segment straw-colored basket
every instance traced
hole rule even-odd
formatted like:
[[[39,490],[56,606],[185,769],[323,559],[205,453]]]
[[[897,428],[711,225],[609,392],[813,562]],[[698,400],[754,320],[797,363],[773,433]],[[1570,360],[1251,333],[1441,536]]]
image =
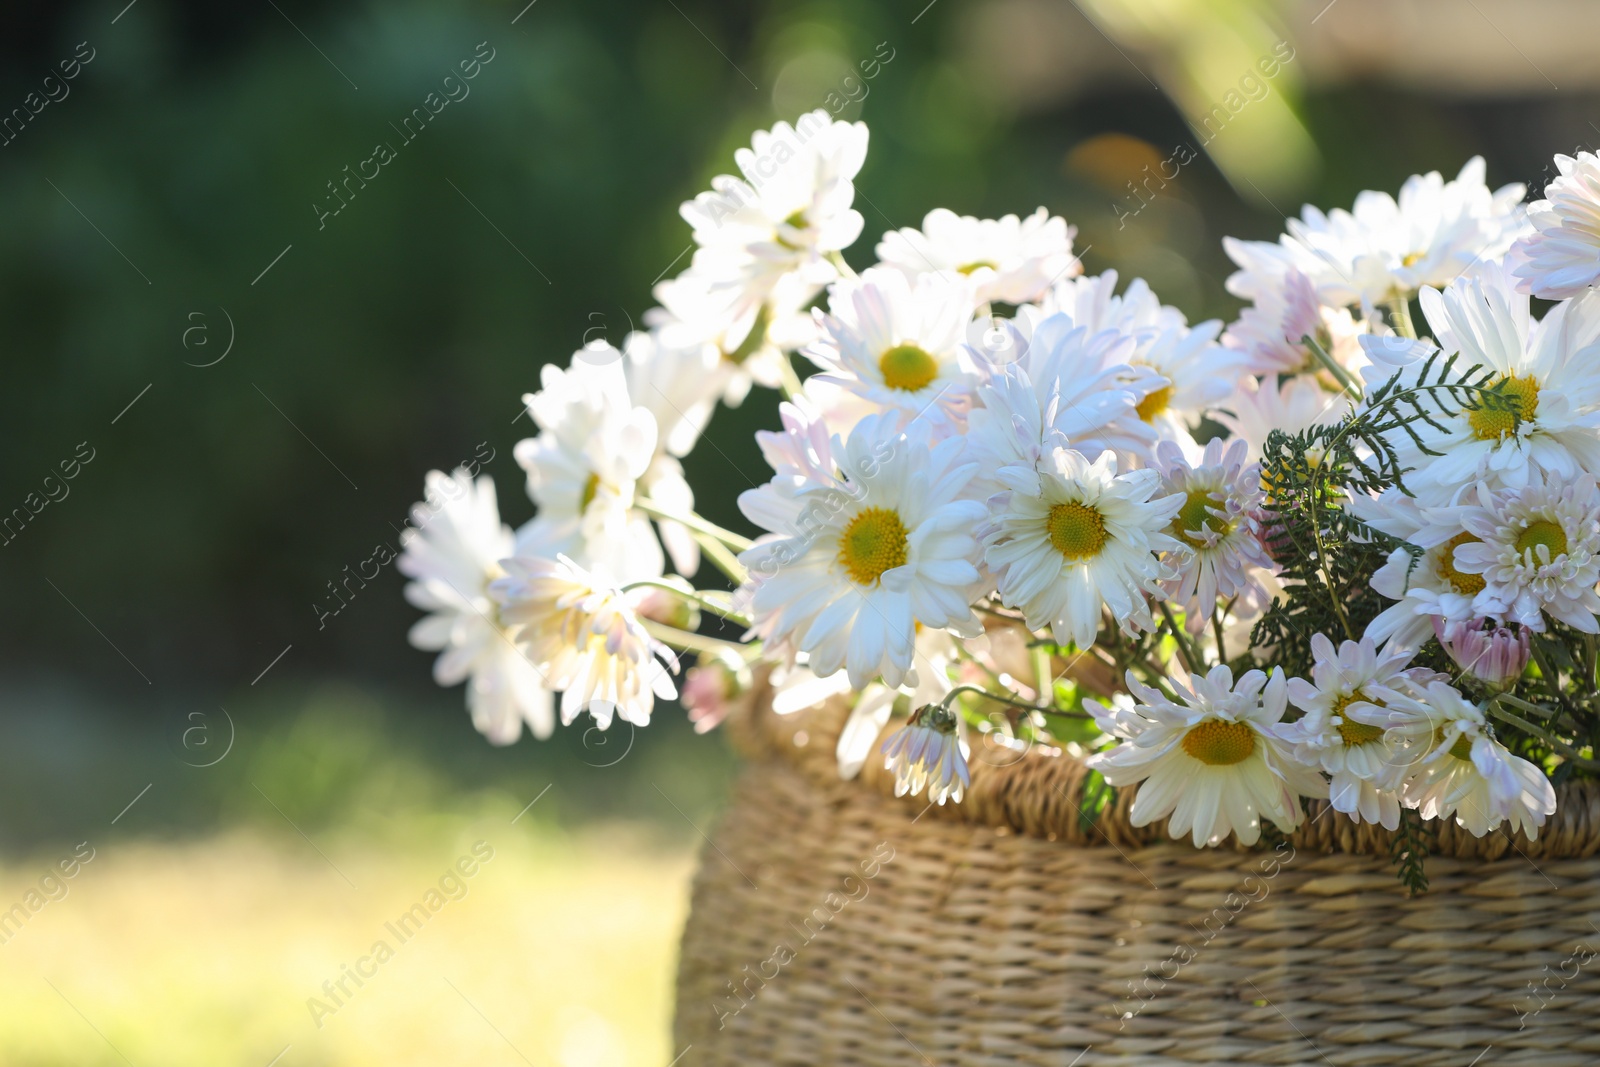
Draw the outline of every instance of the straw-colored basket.
[[[892,783],[875,758],[857,782],[839,780],[833,751],[845,710],[832,705],[781,718],[759,703],[729,723],[747,763],[727,815],[703,852],[680,958],[675,1047],[693,1067],[1035,1064],[1045,1066],[1212,1064],[1593,1067],[1600,1057],[1600,791],[1590,782],[1559,789],[1560,806],[1535,843],[1499,832],[1477,840],[1450,824],[1438,829],[1427,895],[1407,897],[1388,858],[1388,834],[1313,806],[1306,826],[1275,848],[1202,850],[1166,840],[1164,825],[1135,829],[1128,822],[1129,789],[1085,832],[1076,808],[1085,771],[1077,760],[1036,750],[1003,766],[997,753],[974,759],[972,788],[963,804],[931,808],[924,798],[892,798]]]

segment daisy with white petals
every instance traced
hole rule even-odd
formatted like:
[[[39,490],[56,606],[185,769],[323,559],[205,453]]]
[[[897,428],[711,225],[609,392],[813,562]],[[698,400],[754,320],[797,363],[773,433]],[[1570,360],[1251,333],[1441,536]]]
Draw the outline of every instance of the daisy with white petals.
[[[1289,700],[1305,714],[1299,719],[1278,729],[1279,737],[1293,745],[1296,759],[1309,766],[1318,766],[1330,776],[1330,801],[1335,811],[1393,830],[1398,828],[1401,806],[1397,792],[1379,784],[1396,760],[1382,718],[1387,701],[1396,697],[1394,687],[1402,685],[1410,653],[1378,654],[1371,639],[1343,642],[1337,650],[1324,634],[1315,634],[1310,642],[1313,654],[1312,681],[1292,677],[1288,683]]]
[[[971,783],[960,716],[942,705],[927,705],[917,710],[905,727],[891,736],[881,747],[885,760],[885,768],[894,771],[896,779],[895,796],[918,795],[926,785],[930,801],[942,805],[949,799],[959,803]]]
[[[1465,528],[1478,539],[1461,545],[1456,551],[1456,567],[1464,574],[1477,576],[1484,585],[1473,601],[1479,613],[1513,621],[1539,633],[1547,628],[1545,614],[1586,633],[1600,633],[1600,597],[1595,588],[1600,579],[1600,491],[1593,476],[1583,475],[1564,485],[1556,478],[1518,490],[1489,495],[1483,508],[1464,511]]]
[[[992,515],[985,536],[985,563],[996,573],[1001,602],[1023,611],[1029,630],[1050,629],[1057,643],[1091,647],[1100,626],[1103,605],[1126,632],[1154,627],[1147,597],[1158,592],[1160,580],[1169,576],[1153,553],[1178,550],[1180,543],[1165,532],[1185,499],[1180,495],[1156,496],[1162,484],[1155,470],[1134,470],[1119,475],[1116,455],[1105,451],[1092,463],[1076,450],[1058,447],[1035,469],[1008,466],[997,474],[1008,491],[990,500]]]
[[[1324,796],[1327,790],[1319,776],[1295,763],[1276,732],[1287,708],[1286,680],[1278,668],[1269,676],[1255,669],[1235,680],[1228,666],[1216,666],[1206,675],[1171,680],[1181,703],[1174,703],[1130,673],[1125,680],[1137,703],[1132,709],[1108,707],[1092,699],[1083,702],[1103,731],[1120,742],[1087,760],[1112,786],[1140,785],[1129,816],[1133,826],[1144,826],[1169,815],[1168,832],[1175,839],[1189,836],[1197,847],[1220,844],[1231,832],[1244,846],[1258,842],[1263,816],[1287,833],[1302,821],[1299,795]]]
[[[441,652],[433,667],[436,683],[448,687],[467,680],[467,703],[475,727],[495,744],[509,744],[519,739],[524,721],[537,738],[549,737],[555,727],[552,700],[543,675],[512,642],[489,593],[490,583],[504,575],[498,561],[512,553],[512,530],[500,522],[493,482],[486,476],[475,482],[463,468],[449,475],[434,470],[427,475],[425,501],[414,506],[397,568],[410,579],[403,593],[411,604],[430,613],[412,626],[408,637],[415,648]]]
[[[963,459],[964,440],[953,438],[934,444],[926,423],[914,423],[903,433],[896,430],[892,415],[863,418],[845,441],[834,439],[831,450],[841,466],[839,477],[787,485],[776,495],[769,486],[741,494],[740,504],[747,517],[773,533],[739,556],[752,578],[743,595],[754,623],[752,630],[771,643],[788,644],[808,656],[811,670],[821,678],[846,669],[853,689],[861,690],[880,675],[889,687],[899,687],[912,669],[916,625],[976,633],[979,627],[970,605],[979,579],[974,529],[985,513],[980,503],[959,498],[976,467]]]
[[[1521,290],[1551,301],[1577,296],[1600,282],[1600,155],[1582,150],[1574,157],[1558,154],[1553,158],[1560,174],[1545,190],[1545,197],[1528,205],[1528,218],[1536,232],[1519,238],[1511,253]]]
[[[826,372],[819,379],[843,388],[878,408],[897,412],[902,425],[922,416],[936,420],[962,417],[969,406],[974,377],[963,353],[967,327],[975,308],[970,282],[956,274],[927,274],[911,279],[899,272],[875,267],[857,279],[837,282],[829,294],[829,315],[818,314],[822,337],[804,353]]]
[[[1055,282],[1081,272],[1083,267],[1071,249],[1076,230],[1042,207],[1023,220],[1012,214],[996,220],[959,216],[943,207],[927,213],[921,230],[905,228],[887,233],[876,248],[880,261],[913,277],[930,272],[952,272],[970,276],[976,287],[977,301],[1019,304],[1039,298]]]
[[[1175,495],[1182,501],[1169,530],[1182,546],[1167,558],[1178,573],[1164,585],[1169,596],[1186,607],[1188,630],[1196,633],[1211,622],[1213,608],[1226,606],[1219,602],[1250,591],[1259,595],[1260,589],[1250,589],[1250,570],[1275,568],[1261,541],[1260,517],[1265,498],[1259,464],[1245,462],[1247,447],[1243,440],[1234,440],[1225,447],[1219,438],[1207,443],[1198,463],[1191,465],[1177,444],[1165,440],[1158,445],[1157,458],[1165,492]]]
[[[502,562],[506,575],[490,584],[490,594],[500,603],[504,621],[521,627],[515,638],[548,679],[552,688],[564,690],[561,701],[562,725],[570,725],[580,712],[588,711],[600,729],[608,729],[615,717],[638,726],[648,725],[656,698],[671,699],[678,695],[669,673],[677,669],[676,657],[665,645],[653,638],[635,613],[628,595],[599,575],[588,572],[567,557],[545,558],[513,557]]]
[[[1384,717],[1392,739],[1405,747],[1401,758],[1396,760],[1389,777],[1400,784],[1407,807],[1414,807],[1425,820],[1454,817],[1457,823],[1478,838],[1506,822],[1532,840],[1557,805],[1552,783],[1538,766],[1511,753],[1492,736],[1484,711],[1445,682],[1435,681],[1389,700]]]
[[[647,472],[656,453],[657,425],[651,412],[630,399],[622,353],[599,342],[576,353],[568,370],[546,364],[541,371],[542,390],[524,397],[531,418],[541,431],[537,437],[520,441],[514,450],[517,461],[527,472],[528,493],[539,509],[534,519],[518,531],[519,554],[567,555],[585,566],[599,567],[623,580],[658,577],[664,569],[663,553],[647,518],[633,507],[638,480]]]

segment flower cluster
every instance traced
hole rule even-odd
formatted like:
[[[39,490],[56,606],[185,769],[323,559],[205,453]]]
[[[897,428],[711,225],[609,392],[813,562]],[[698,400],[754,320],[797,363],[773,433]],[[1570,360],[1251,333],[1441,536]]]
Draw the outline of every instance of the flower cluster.
[[[685,273],[658,286],[645,331],[579,351],[524,400],[537,434],[514,449],[538,513],[517,531],[501,525],[487,480],[407,544],[408,596],[433,613],[413,630],[413,643],[440,651],[439,682],[467,681],[475,723],[497,743],[551,730],[557,691],[562,720],[647,722],[657,698],[675,697],[676,649],[700,655],[682,694],[699,729],[714,726],[760,676],[780,713],[836,698],[853,706],[837,755],[847,777],[876,755],[906,792],[959,803],[977,744],[1067,746],[1087,757],[1103,788],[1137,788],[1131,818],[1205,845],[1298,827],[1309,799],[1420,841],[1417,820],[1452,818],[1474,835],[1504,825],[1533,837],[1557,805],[1552,781],[1599,771],[1600,707],[1592,706],[1600,617],[1600,315],[1600,161],[1562,156],[1547,198],[1525,207],[1522,186],[1487,187],[1483,161],[1407,180],[1398,197],[1363,192],[1350,211],[1306,209],[1278,242],[1227,241],[1230,292],[1249,302],[1233,323],[1191,323],[1140,280],[1084,273],[1069,224],[1048,212],[979,220],[940,209],[878,241],[875,263],[857,271],[843,257],[865,227],[853,200],[869,132],[819,111],[757,133],[728,174],[682,208],[697,247]],[[738,405],[754,385],[782,390],[781,427],[755,435],[772,477],[737,498],[754,540],[699,517],[681,465],[720,404]],[[728,580],[694,585],[707,561]],[[1561,302],[1536,318],[1529,295]]]

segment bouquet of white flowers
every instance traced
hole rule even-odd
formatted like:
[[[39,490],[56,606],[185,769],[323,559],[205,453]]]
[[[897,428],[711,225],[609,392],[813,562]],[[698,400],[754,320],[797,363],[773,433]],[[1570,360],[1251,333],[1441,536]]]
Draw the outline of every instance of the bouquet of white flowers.
[[[465,682],[474,723],[497,744],[553,731],[557,691],[562,722],[647,724],[657,699],[678,697],[679,651],[697,653],[680,693],[698,727],[709,730],[759,671],[779,713],[845,696],[855,709],[837,748],[841,775],[883,758],[904,792],[960,802],[974,743],[1071,749],[1097,771],[1081,800],[1090,819],[1119,787],[1138,787],[1131,817],[1203,846],[1296,828],[1307,796],[1393,832],[1403,879],[1420,889],[1430,820],[1451,818],[1477,836],[1504,824],[1532,839],[1557,805],[1552,783],[1600,772],[1596,664],[1600,626],[1600,295],[1600,159],[1561,157],[1547,199],[1524,206],[1522,185],[1489,190],[1478,158],[1448,182],[1435,172],[1327,214],[1308,206],[1277,243],[1227,240],[1230,292],[1250,302],[1234,324],[1190,323],[1139,280],[1084,275],[1068,224],[1045,211],[988,221],[933,210],[920,228],[888,231],[859,275],[842,256],[865,225],[852,200],[869,132],[819,111],[757,133],[730,175],[681,208],[698,245],[688,270],[655,288],[660,305],[622,345],[589,344],[524,399],[538,434],[515,448],[537,515],[515,532],[500,523],[492,481],[435,472],[400,563],[411,602],[431,613],[411,631],[416,646],[439,651],[438,682]],[[755,384],[784,391],[780,429],[755,435],[773,476],[739,495],[741,512],[765,533],[753,541],[699,517],[681,466],[719,403],[738,405]],[[695,586],[705,559],[729,581]],[[1535,319],[1529,296],[1559,301]],[[817,369],[801,381],[793,356]]]

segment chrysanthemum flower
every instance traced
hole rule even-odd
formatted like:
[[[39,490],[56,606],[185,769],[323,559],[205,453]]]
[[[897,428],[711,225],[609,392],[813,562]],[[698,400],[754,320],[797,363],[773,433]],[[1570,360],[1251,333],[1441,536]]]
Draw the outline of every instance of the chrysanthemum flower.
[[[1247,458],[1251,461],[1262,460],[1267,436],[1275,429],[1293,435],[1314,427],[1339,423],[1353,408],[1348,393],[1327,391],[1314,377],[1296,376],[1274,386],[1270,378],[1260,381],[1251,375],[1239,380],[1234,392],[1222,402],[1212,417],[1228,429],[1232,437],[1244,440],[1248,445]]]
[[[549,680],[550,688],[563,690],[561,709],[562,725],[569,725],[581,712],[588,711],[601,729],[609,728],[615,716],[640,727],[648,724],[656,698],[670,699],[678,695],[668,670],[676,671],[677,661],[670,649],[651,636],[634,611],[629,596],[600,575],[589,572],[562,554],[555,558],[512,557],[501,562],[506,574],[488,587],[507,624],[520,627],[514,637]]]
[[[1531,656],[1531,630],[1513,623],[1490,628],[1488,619],[1481,618],[1456,628],[1454,636],[1447,634],[1443,626],[1435,619],[1435,633],[1443,647],[1466,676],[1472,677],[1492,690],[1503,690],[1513,687],[1521,677]]]
[[[1035,468],[1058,446],[1068,446],[1092,458],[1109,449],[1126,458],[1148,459],[1156,442],[1155,431],[1136,414],[1138,400],[1163,380],[1146,369],[1142,374],[1125,363],[1134,350],[1134,339],[1114,330],[1090,331],[1064,314],[1054,314],[1035,324],[1016,361],[989,369],[989,377],[977,390],[979,406],[968,415],[967,430],[971,458],[979,464],[973,494],[984,497],[1004,489],[996,473],[1008,465]]]
[[[1158,592],[1166,573],[1153,553],[1178,550],[1180,543],[1165,532],[1185,500],[1181,495],[1158,496],[1162,481],[1155,470],[1136,470],[1118,474],[1116,455],[1105,451],[1092,463],[1074,449],[1058,448],[1036,468],[1007,467],[997,473],[1008,491],[990,500],[991,516],[985,535],[985,563],[996,573],[1001,602],[1024,611],[1026,626],[1033,631],[1049,627],[1057,642],[1086,648],[1093,644],[1105,605],[1126,632],[1154,628],[1147,597]]]
[[[942,805],[948,800],[960,802],[971,782],[964,748],[960,715],[941,705],[927,705],[917,710],[908,724],[885,741],[881,747],[885,760],[885,768],[896,772],[895,796],[918,795],[926,785],[930,801]]]
[[[1458,824],[1479,838],[1505,822],[1532,840],[1557,805],[1552,785],[1539,766],[1512,754],[1492,736],[1483,710],[1446,683],[1436,681],[1390,698],[1382,715],[1392,741],[1403,748],[1388,777],[1399,784],[1406,806],[1416,808],[1424,819],[1454,818]]]
[[[1552,301],[1578,296],[1600,281],[1600,156],[1583,150],[1574,157],[1558,154],[1553,159],[1561,175],[1546,186],[1545,197],[1528,205],[1528,218],[1536,232],[1519,238],[1511,253],[1521,291]]]
[[[1322,305],[1309,278],[1292,267],[1285,275],[1280,288],[1262,292],[1253,306],[1242,309],[1239,320],[1227,329],[1222,342],[1246,354],[1242,369],[1256,375],[1309,374],[1320,378],[1325,388],[1335,392],[1340,388],[1303,340],[1309,335],[1340,367],[1356,375],[1368,360],[1357,338],[1368,330],[1366,320],[1354,318],[1346,307],[1332,308]]]
[[[1025,220],[1011,214],[997,220],[959,216],[944,208],[935,209],[925,216],[922,230],[908,228],[887,232],[875,251],[883,265],[901,270],[912,278],[928,272],[957,272],[970,277],[975,285],[977,301],[1019,304],[1041,297],[1053,283],[1083,271],[1071,248],[1076,230],[1041,207]]]
[[[1511,620],[1537,632],[1546,629],[1545,614],[1586,633],[1600,633],[1600,594],[1595,593],[1600,577],[1600,491],[1593,476],[1583,475],[1566,484],[1557,478],[1490,495],[1481,509],[1467,509],[1462,516],[1465,527],[1478,540],[1463,544],[1456,550],[1456,567],[1464,574],[1476,576],[1484,584],[1473,600],[1478,613]]]
[[[1279,287],[1289,270],[1299,270],[1315,283],[1320,301],[1334,307],[1360,304],[1368,308],[1428,285],[1445,285],[1475,263],[1496,258],[1507,250],[1523,223],[1523,184],[1510,184],[1492,192],[1486,187],[1484,159],[1474,156],[1450,182],[1436,172],[1407,179],[1397,200],[1386,193],[1365,191],[1357,196],[1352,211],[1337,210],[1327,213],[1306,205],[1301,218],[1288,220],[1288,232],[1275,243],[1223,238],[1227,253],[1241,269],[1227,279],[1227,290],[1243,298],[1254,299]]]
[[[1395,693],[1394,687],[1405,683],[1403,673],[1411,653],[1378,654],[1371,639],[1343,642],[1336,651],[1328,637],[1319,633],[1310,640],[1313,656],[1312,681],[1292,677],[1288,682],[1289,700],[1305,713],[1299,720],[1279,727],[1278,736],[1295,746],[1296,759],[1330,774],[1330,802],[1336,811],[1394,830],[1398,827],[1401,805],[1396,791],[1378,784],[1395,761],[1385,726],[1372,723]]]
[[[1225,447],[1219,438],[1207,443],[1198,463],[1191,466],[1178,445],[1166,440],[1158,445],[1157,458],[1165,492],[1179,497],[1182,502],[1168,532],[1182,544],[1167,560],[1177,573],[1163,584],[1169,597],[1185,606],[1187,628],[1194,633],[1208,625],[1220,598],[1231,598],[1246,591],[1251,567],[1272,570],[1274,565],[1261,544],[1259,518],[1265,498],[1258,464],[1246,464],[1247,444],[1236,438]]]
[[[1442,431],[1420,420],[1413,425],[1428,453],[1403,432],[1393,438],[1403,466],[1415,469],[1406,475],[1406,485],[1427,503],[1452,503],[1462,488],[1482,480],[1492,488],[1521,487],[1543,470],[1569,480],[1581,472],[1600,473],[1600,363],[1591,357],[1592,345],[1600,339],[1600,297],[1558,304],[1541,322],[1531,318],[1528,296],[1516,292],[1509,276],[1497,265],[1458,280],[1441,292],[1425,288],[1420,301],[1443,354],[1459,353],[1454,369],[1458,373],[1474,369],[1493,371],[1491,382],[1501,393],[1517,399],[1516,413],[1481,401],[1475,409],[1452,406],[1452,414],[1435,414]],[[1402,385],[1416,373],[1415,365],[1400,370]]]
[[[853,688],[861,689],[880,675],[889,686],[898,688],[912,667],[916,624],[976,632],[977,624],[970,605],[979,574],[974,529],[985,513],[977,501],[958,499],[976,467],[963,459],[964,440],[957,436],[934,444],[928,424],[914,421],[904,433],[897,430],[892,414],[864,418],[843,442],[835,437],[831,449],[840,466],[838,476],[796,483],[780,475],[772,485],[741,494],[740,505],[749,519],[773,532],[739,557],[753,579],[742,595],[754,619],[753,633],[808,655],[811,669],[821,677],[846,668]]]
[[[517,443],[515,459],[528,473],[528,493],[539,509],[534,519],[517,532],[520,554],[568,555],[583,565],[599,568],[621,580],[656,577],[665,569],[662,553],[648,519],[633,507],[638,480],[646,473],[655,455],[657,428],[653,415],[630,399],[622,354],[608,345],[599,344],[576,353],[568,370],[546,364],[541,371],[542,390],[523,398],[540,435]]]
[[[1409,543],[1413,548],[1396,548],[1370,579],[1372,589],[1395,602],[1372,619],[1364,634],[1384,650],[1417,650],[1433,633],[1436,624],[1447,637],[1482,615],[1474,599],[1484,587],[1483,578],[1460,569],[1458,551],[1478,538],[1464,527],[1463,518],[1477,499],[1476,491],[1469,492],[1465,505],[1440,508],[1423,507],[1397,489],[1389,489],[1376,499],[1354,496],[1346,504],[1354,515],[1375,529]]]
[[[1122,743],[1087,760],[1114,787],[1141,783],[1131,811],[1132,825],[1143,826],[1169,815],[1168,830],[1173,838],[1189,836],[1197,847],[1220,844],[1231,832],[1245,845],[1254,844],[1260,837],[1260,819],[1265,817],[1287,833],[1298,826],[1302,817],[1299,795],[1326,796],[1326,788],[1319,774],[1298,764],[1275,731],[1287,708],[1287,684],[1280,668],[1267,675],[1255,669],[1235,680],[1228,666],[1216,666],[1206,675],[1172,680],[1181,703],[1174,703],[1130,673],[1126,683],[1138,702],[1133,709],[1113,709],[1092,700],[1083,701],[1102,730]]]
[[[974,377],[963,348],[974,307],[971,282],[951,272],[917,275],[914,281],[898,271],[874,267],[856,279],[835,283],[829,295],[829,315],[818,314],[822,337],[804,353],[826,372],[820,377],[857,395],[878,409],[896,411],[902,425],[920,417],[936,420],[960,419],[969,407]]]
[[[475,727],[495,744],[510,744],[519,738],[524,721],[537,738],[549,737],[555,727],[552,699],[544,676],[511,641],[489,594],[489,584],[504,575],[498,561],[512,553],[513,532],[500,522],[492,479],[483,476],[475,483],[464,469],[449,475],[436,471],[428,473],[426,499],[412,508],[411,525],[396,567],[411,580],[404,589],[406,600],[430,614],[412,626],[408,638],[415,648],[441,652],[434,666],[434,679],[444,687],[467,681],[467,704]]]

